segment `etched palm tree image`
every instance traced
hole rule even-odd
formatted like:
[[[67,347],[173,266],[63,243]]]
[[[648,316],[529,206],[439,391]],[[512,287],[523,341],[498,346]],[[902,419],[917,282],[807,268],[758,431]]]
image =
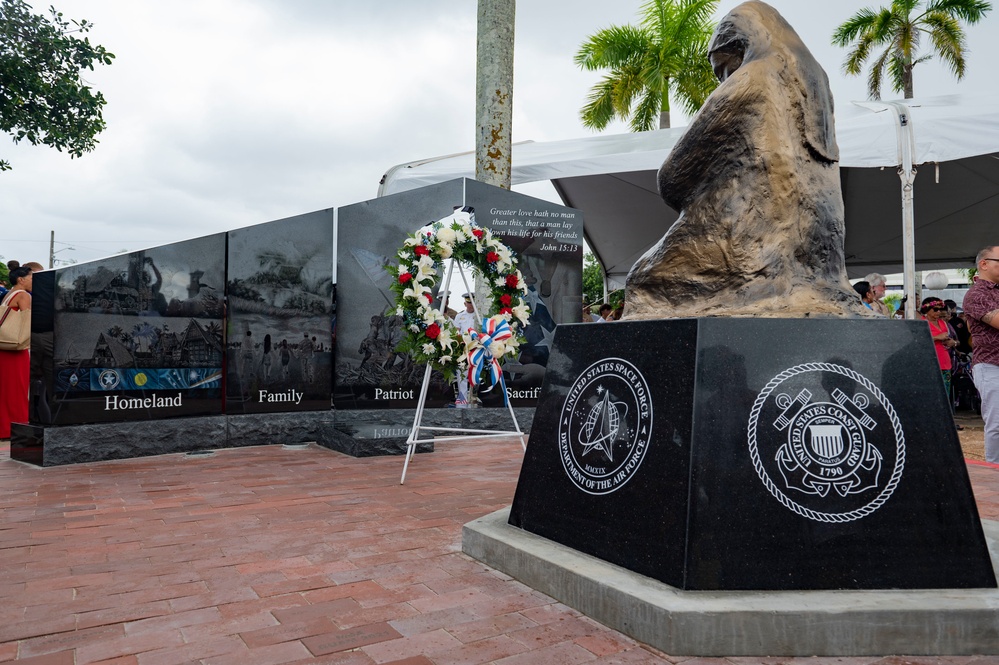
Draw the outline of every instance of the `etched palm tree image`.
[[[332,389],[332,321],[334,301],[333,268],[333,210],[324,210],[229,232],[227,297],[226,406],[228,413],[249,413],[329,409]]]
[[[219,234],[67,267],[56,272],[53,321],[53,403],[46,406],[53,423],[145,418],[182,413],[220,412],[223,356],[224,234]],[[201,406],[193,406],[192,401],[202,400]]]

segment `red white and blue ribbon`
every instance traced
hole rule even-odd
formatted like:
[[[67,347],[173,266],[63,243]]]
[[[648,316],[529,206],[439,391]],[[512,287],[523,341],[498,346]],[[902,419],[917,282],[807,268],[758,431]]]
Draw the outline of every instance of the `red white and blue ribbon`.
[[[505,406],[507,402],[507,395],[501,367],[498,361],[493,355],[489,348],[493,342],[505,340],[511,338],[513,334],[508,322],[501,318],[498,320],[490,318],[483,321],[481,334],[470,329],[470,335],[481,344],[468,353],[468,363],[469,367],[468,376],[469,383],[474,387],[480,383],[483,369],[488,369],[491,380],[491,386],[482,392],[490,392],[498,383],[502,388]]]

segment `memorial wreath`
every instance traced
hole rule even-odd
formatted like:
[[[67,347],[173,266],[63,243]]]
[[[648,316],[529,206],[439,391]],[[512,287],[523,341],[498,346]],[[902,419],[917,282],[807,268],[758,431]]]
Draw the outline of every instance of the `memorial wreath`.
[[[467,372],[471,385],[478,385],[482,371],[489,371],[494,385],[502,381],[500,363],[506,358],[515,358],[520,344],[525,341],[519,330],[529,322],[530,310],[524,299],[527,290],[514,253],[489,230],[477,226],[470,211],[461,210],[422,228],[407,238],[398,253],[400,259],[392,289],[396,296],[396,315],[402,317],[405,335],[396,350],[406,353],[417,363],[429,363],[450,381]],[[483,317],[481,330],[462,330],[434,304],[433,290],[441,280],[444,264],[450,258],[472,267],[479,278],[489,285],[489,313]]]

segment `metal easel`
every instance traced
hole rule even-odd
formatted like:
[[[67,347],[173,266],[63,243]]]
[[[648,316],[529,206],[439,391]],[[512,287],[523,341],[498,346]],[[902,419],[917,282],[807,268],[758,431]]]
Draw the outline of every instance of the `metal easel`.
[[[407,447],[406,457],[400,483],[404,483],[409,464],[418,444],[438,440],[454,441],[458,440],[518,436],[523,448],[526,452],[526,443],[509,398],[504,394],[504,399],[513,422],[514,431],[507,431],[427,426],[421,425],[432,371],[431,363],[427,363],[412,428],[406,443]],[[450,284],[456,266],[467,294],[471,292],[462,264],[451,258],[441,300],[445,308],[450,294]],[[424,432],[436,432],[434,431],[461,432],[457,436],[434,437],[431,433],[430,438],[421,438]],[[481,327],[482,318],[473,297],[474,315],[477,329]]]

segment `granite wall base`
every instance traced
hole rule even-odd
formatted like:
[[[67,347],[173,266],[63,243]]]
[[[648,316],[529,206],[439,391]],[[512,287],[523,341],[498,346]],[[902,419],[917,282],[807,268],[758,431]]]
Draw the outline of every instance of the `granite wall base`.
[[[382,455],[405,454],[407,438],[411,432],[415,411],[407,409],[384,409],[380,410],[337,410],[332,427],[323,429],[323,438],[317,442],[328,448],[357,457]],[[512,431],[514,427],[508,409],[490,408],[456,409],[445,408],[441,409],[425,409],[423,417],[423,425],[467,429],[484,429],[500,431]],[[534,408],[515,408],[514,412],[521,429],[525,433],[529,432],[534,416]],[[416,453],[433,452],[433,442],[418,444]]]
[[[244,446],[315,442],[327,448],[356,457],[405,454],[407,440],[415,412],[404,410],[321,411],[193,417],[149,421],[56,426],[12,424],[10,458],[42,466],[52,466]],[[424,423],[428,425],[478,429],[513,430],[512,422],[506,409],[429,409],[424,412]],[[522,431],[527,432],[533,419],[533,408],[514,409]],[[418,445],[417,452],[433,452],[433,442]]]
[[[50,427],[19,424],[12,425],[10,458],[43,466],[51,466],[112,460],[227,447],[227,429],[225,416],[208,416],[151,421],[89,424]]]

